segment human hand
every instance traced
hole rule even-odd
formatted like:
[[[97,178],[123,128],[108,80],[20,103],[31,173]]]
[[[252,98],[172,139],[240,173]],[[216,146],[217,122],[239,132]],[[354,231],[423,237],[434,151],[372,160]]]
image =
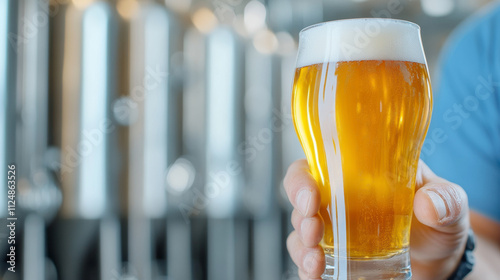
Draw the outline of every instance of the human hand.
[[[412,220],[410,248],[413,279],[438,280],[446,279],[456,269],[464,250],[469,228],[469,211],[466,193],[462,188],[435,175],[424,162],[420,160],[417,175],[414,203],[414,216]],[[289,236],[287,242],[288,250],[292,259],[299,269],[299,276],[301,280],[320,279],[326,265],[322,248],[318,245],[323,235],[324,224],[318,213],[320,205],[320,194],[316,182],[311,174],[306,160],[298,160],[290,166],[284,180],[284,186],[289,199],[294,207],[291,219],[294,230]]]

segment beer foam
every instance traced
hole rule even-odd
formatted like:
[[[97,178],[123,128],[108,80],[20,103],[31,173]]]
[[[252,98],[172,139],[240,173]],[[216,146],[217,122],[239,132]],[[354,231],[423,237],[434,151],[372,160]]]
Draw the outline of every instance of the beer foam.
[[[308,27],[300,32],[299,49],[297,61],[297,67],[301,67],[321,63],[343,61],[376,60],[392,60],[416,62],[425,64],[426,60],[423,51],[420,34],[420,27],[413,23],[407,21],[399,20],[375,18],[355,19],[341,20],[322,23]]]

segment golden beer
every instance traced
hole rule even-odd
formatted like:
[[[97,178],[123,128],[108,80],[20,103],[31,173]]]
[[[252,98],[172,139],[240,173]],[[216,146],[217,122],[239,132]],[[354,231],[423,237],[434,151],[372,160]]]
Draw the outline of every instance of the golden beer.
[[[426,66],[420,63],[400,61],[378,61],[372,60],[331,63],[325,68],[332,72],[326,74],[337,76],[337,88],[324,94],[334,94],[336,99],[335,106],[336,122],[339,142],[334,145],[340,148],[344,181],[347,228],[347,248],[351,258],[376,257],[383,257],[398,253],[409,246],[409,228],[411,219],[416,173],[421,146],[429,123],[431,103],[430,86]],[[333,247],[333,239],[330,208],[330,188],[325,156],[322,143],[313,144],[313,138],[322,141],[318,112],[315,108],[318,100],[325,89],[320,88],[323,64],[316,64],[297,69],[293,88],[292,111],[296,129],[308,160],[313,175],[320,187],[322,201],[320,214],[325,222],[325,231],[322,245],[327,251]]]
[[[409,242],[416,174],[420,151],[430,122],[432,102],[430,81],[421,45],[418,26],[407,22],[376,19],[365,19],[325,23],[302,31],[292,96],[292,113],[296,130],[305,153],[313,176],[318,183],[321,195],[320,214],[326,224],[322,244],[327,258],[327,269],[323,279],[356,279],[364,277],[368,279],[411,279],[409,263]],[[379,24],[379,33],[374,32],[365,45],[356,52],[350,52],[348,47],[362,41],[359,31],[368,30],[375,23]]]

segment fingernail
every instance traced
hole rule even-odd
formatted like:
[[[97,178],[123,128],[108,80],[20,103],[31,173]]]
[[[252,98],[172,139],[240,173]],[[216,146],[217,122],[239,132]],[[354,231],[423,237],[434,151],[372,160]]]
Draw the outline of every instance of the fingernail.
[[[447,209],[446,204],[442,197],[437,193],[433,191],[429,190],[426,191],[426,192],[430,198],[433,204],[439,220],[441,220],[446,217],[447,211]]]
[[[301,190],[298,195],[297,198],[296,202],[297,202],[298,211],[304,216],[307,214],[309,206],[311,199],[311,192],[308,190]]]
[[[305,270],[309,273],[314,272],[314,269],[315,271],[317,264],[318,266],[317,261],[316,254],[313,252],[309,253],[308,253],[304,259],[303,265],[304,269]]]

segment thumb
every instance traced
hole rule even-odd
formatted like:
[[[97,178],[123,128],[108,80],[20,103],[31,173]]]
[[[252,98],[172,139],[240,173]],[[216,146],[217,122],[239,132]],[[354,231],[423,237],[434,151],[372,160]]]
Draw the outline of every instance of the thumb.
[[[468,208],[467,197],[464,190],[457,185],[450,183],[429,183],[417,191],[414,202],[414,212],[416,217],[422,224],[435,229],[441,232],[452,233],[457,233],[467,228]]]
[[[456,267],[463,253],[469,229],[469,213],[467,195],[461,187],[437,176],[420,160],[417,176],[417,190],[414,200],[414,220],[412,220],[410,250],[412,266],[414,273],[413,279],[446,279]]]
[[[459,233],[468,229],[468,200],[465,191],[459,186],[453,183],[447,181],[437,176],[421,160],[420,165],[420,177],[417,184],[418,189],[415,195],[414,204],[414,213],[419,222],[438,231],[446,233]]]

